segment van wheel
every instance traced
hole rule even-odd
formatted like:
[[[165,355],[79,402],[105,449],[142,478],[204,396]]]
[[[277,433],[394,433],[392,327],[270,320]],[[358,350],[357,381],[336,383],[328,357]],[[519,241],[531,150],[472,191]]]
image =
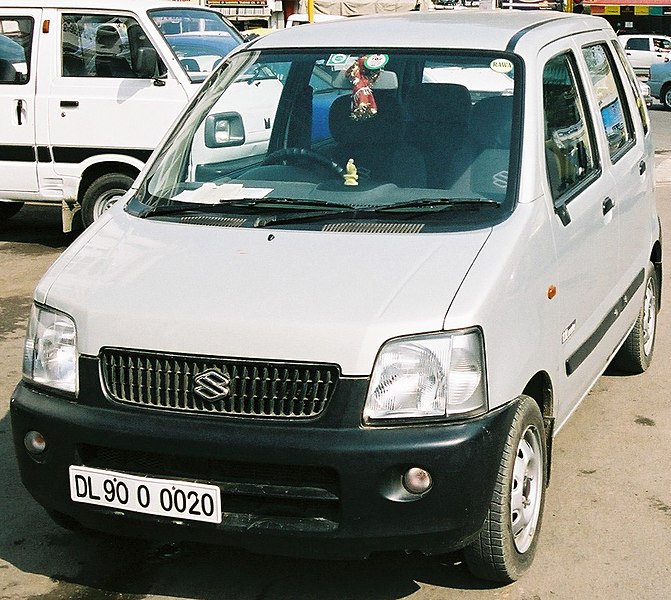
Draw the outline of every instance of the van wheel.
[[[488,580],[510,583],[520,578],[533,562],[538,540],[545,498],[546,442],[543,420],[539,407],[531,397],[521,395],[517,400],[517,407],[503,452],[497,476],[497,480],[486,519],[478,537],[464,549],[464,557],[469,570],[476,576]]]
[[[0,222],[4,221],[9,219],[18,213],[25,203],[22,202],[0,202]]]
[[[133,178],[125,174],[119,173],[108,173],[94,180],[85,191],[82,198],[82,219],[85,227],[89,226],[117,201],[120,199],[131,186],[134,180]]]
[[[633,328],[620,349],[612,361],[612,366],[617,370],[633,374],[638,374],[647,370],[652,361],[655,339],[658,308],[658,284],[657,273],[653,265],[649,263],[647,270],[643,300],[640,311]]]

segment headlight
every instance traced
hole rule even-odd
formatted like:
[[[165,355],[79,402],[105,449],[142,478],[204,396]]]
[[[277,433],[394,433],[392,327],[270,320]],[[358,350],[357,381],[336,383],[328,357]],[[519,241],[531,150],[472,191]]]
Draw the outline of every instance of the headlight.
[[[75,325],[72,319],[65,314],[46,308],[33,305],[28,326],[24,348],[23,369],[23,375],[25,379],[34,383],[67,392],[76,393],[78,374],[77,367],[76,332]]]
[[[364,409],[364,421],[368,423],[375,420],[428,418],[432,419],[474,414],[485,411],[487,407],[484,356],[482,337],[479,329],[402,338],[387,342],[381,349],[374,366]]]

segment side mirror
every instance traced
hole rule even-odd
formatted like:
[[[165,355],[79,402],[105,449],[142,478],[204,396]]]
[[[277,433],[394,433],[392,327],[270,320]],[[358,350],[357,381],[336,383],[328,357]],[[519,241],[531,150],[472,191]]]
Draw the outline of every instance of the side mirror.
[[[245,135],[244,126],[241,115],[236,112],[226,112],[217,114],[209,115],[205,122],[205,145],[209,148],[215,148],[237,146],[244,144],[245,140]]]
[[[136,49],[134,56],[134,69],[137,75],[142,78],[153,78],[157,76],[158,72],[158,55],[156,50],[152,47],[141,47]]]

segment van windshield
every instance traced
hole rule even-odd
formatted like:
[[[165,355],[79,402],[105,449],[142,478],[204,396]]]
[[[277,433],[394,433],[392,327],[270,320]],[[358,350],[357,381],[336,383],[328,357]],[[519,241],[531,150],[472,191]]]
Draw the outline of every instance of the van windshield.
[[[150,16],[176,55],[182,67],[193,82],[202,82],[205,78],[223,59],[233,49],[243,43],[243,39],[237,30],[221,16],[214,12],[182,8],[150,10]]]
[[[322,221],[357,218],[416,219],[439,227],[456,222],[490,223],[511,211],[517,190],[519,145],[518,85],[515,57],[502,54],[458,54],[332,49],[325,51],[271,53],[244,51],[233,56],[225,69],[209,80],[149,169],[140,191],[129,206],[129,212],[143,216],[166,216],[191,212],[212,213],[269,213],[260,222],[310,227],[323,226]]]

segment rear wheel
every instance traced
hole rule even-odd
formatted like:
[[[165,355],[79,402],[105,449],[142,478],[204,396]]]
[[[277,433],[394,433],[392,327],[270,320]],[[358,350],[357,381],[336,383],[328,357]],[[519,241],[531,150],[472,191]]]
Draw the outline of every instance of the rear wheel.
[[[520,396],[502,456],[495,487],[486,519],[478,537],[464,549],[464,557],[469,570],[478,577],[489,580],[509,583],[518,579],[531,565],[535,554],[545,498],[546,443],[543,419],[537,403],[529,396]]]
[[[660,95],[660,99],[662,103],[667,110],[671,110],[671,85],[666,85],[663,89]]]
[[[0,202],[0,222],[4,221],[9,219],[15,215],[20,211],[23,206],[23,202]]]
[[[89,226],[96,220],[109,208],[124,195],[126,191],[130,188],[134,180],[131,176],[121,173],[108,173],[94,180],[88,187],[84,193],[82,200],[82,220],[85,227]]]
[[[658,306],[658,284],[657,273],[651,262],[647,269],[643,302],[633,328],[613,360],[612,365],[618,370],[634,374],[642,373],[649,367],[652,361],[655,340]]]

